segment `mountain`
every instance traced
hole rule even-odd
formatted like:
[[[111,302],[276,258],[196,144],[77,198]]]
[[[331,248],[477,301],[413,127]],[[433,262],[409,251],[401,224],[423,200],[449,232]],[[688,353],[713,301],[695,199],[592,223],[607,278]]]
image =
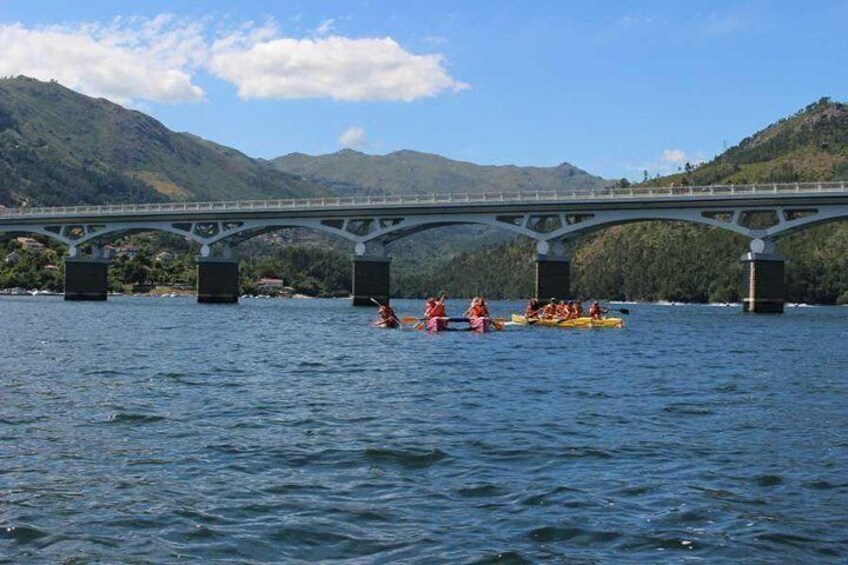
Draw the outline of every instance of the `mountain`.
[[[545,190],[585,190],[606,186],[611,183],[567,163],[552,167],[486,166],[448,159],[437,155],[407,150],[399,151],[384,155],[371,155],[348,149],[333,154],[317,156],[294,153],[276,158],[271,161],[279,170],[298,175],[327,187],[335,192],[361,194],[399,193],[404,194],[499,192]]]
[[[53,82],[44,82],[24,77],[0,79],[0,204],[40,206],[172,200],[213,200],[305,197],[328,194],[325,188],[280,171],[265,161],[253,159],[237,151],[191,135],[171,131],[154,119],[140,112],[126,109],[111,102],[82,95]]]

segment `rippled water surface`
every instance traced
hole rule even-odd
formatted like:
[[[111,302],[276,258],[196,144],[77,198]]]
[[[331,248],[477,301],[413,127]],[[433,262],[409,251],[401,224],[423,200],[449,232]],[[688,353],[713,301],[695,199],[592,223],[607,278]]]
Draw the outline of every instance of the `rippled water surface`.
[[[251,300],[236,306],[201,306],[188,299],[113,298],[106,303],[66,303],[59,298],[3,298],[0,308],[0,560],[47,562],[264,562],[297,561],[514,563],[551,560],[577,563],[752,560],[756,562],[845,562],[848,550],[848,308],[789,308],[784,316],[742,316],[738,307],[634,305],[623,330],[567,330],[514,327],[489,335],[381,330],[368,327],[373,310],[352,308],[347,301]],[[520,307],[518,303],[493,303],[494,313],[505,316]],[[418,313],[420,303],[397,301],[400,314]]]

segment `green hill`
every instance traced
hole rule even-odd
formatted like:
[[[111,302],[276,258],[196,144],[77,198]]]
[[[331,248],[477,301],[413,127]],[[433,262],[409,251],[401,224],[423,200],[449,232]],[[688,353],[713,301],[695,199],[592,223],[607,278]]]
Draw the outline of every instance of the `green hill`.
[[[834,102],[827,98],[823,98],[789,117],[782,119],[727,150],[712,161],[683,173],[654,180],[652,184],[668,185],[673,183],[695,185],[848,180],[848,104]]]
[[[186,134],[172,132],[153,118],[102,99],[87,97],[53,82],[43,82],[24,77],[0,79],[0,203],[9,206],[27,205],[31,206],[169,200],[207,200],[304,197],[328,193],[326,189],[280,171],[266,162],[250,158],[235,150]]]
[[[575,241],[572,259],[572,291],[577,296],[615,299],[714,302],[737,301],[742,295],[742,272],[739,258],[747,249],[747,238],[724,230],[678,222],[647,222],[610,228]],[[651,180],[650,185],[700,185],[733,183],[829,181],[848,179],[848,105],[823,99],[745,139],[711,161],[678,174]],[[786,258],[786,299],[791,302],[824,303],[848,303],[848,223],[836,222],[800,231],[779,241],[778,249]],[[428,272],[398,281],[398,293],[415,296],[417,287],[429,280],[438,280],[452,294],[468,292],[468,286],[482,288],[492,296],[527,296],[531,292],[533,272],[532,249],[525,241],[498,246],[482,255],[473,253],[462,254]],[[468,273],[468,280],[453,283],[443,280],[443,273]],[[498,277],[496,273],[508,273],[509,277]]]
[[[332,188],[336,192],[364,194],[400,193],[407,194],[500,192],[546,190],[585,190],[607,186],[609,182],[566,163],[553,167],[487,166],[452,160],[436,155],[406,150],[383,155],[370,155],[347,149],[330,155],[312,156],[295,153],[273,159],[272,163],[282,171],[299,175]]]

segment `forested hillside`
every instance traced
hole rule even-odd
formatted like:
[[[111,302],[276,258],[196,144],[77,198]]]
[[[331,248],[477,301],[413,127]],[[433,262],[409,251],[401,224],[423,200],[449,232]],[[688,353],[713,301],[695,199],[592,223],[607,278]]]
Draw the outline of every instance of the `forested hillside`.
[[[684,223],[652,222],[613,227],[578,240],[574,246],[572,262],[572,290],[576,296],[631,300],[656,300],[706,302],[737,301],[742,293],[742,273],[739,257],[748,250],[746,238],[723,230]],[[687,166],[682,173],[651,180],[652,185],[696,185],[733,183],[827,181],[848,179],[848,106],[825,98],[747,138],[712,161],[698,166]],[[838,222],[801,231],[779,241],[778,250],[786,257],[787,301],[823,304],[848,303],[848,223]],[[532,245],[520,242],[503,245],[487,251],[484,255],[464,254],[423,274],[398,280],[398,293],[405,295],[415,294],[428,280],[440,280],[444,273],[464,273],[455,282],[443,281],[444,289],[454,294],[467,292],[485,281],[488,286],[478,286],[493,296],[530,296],[533,278]],[[466,283],[462,277],[481,282]]]

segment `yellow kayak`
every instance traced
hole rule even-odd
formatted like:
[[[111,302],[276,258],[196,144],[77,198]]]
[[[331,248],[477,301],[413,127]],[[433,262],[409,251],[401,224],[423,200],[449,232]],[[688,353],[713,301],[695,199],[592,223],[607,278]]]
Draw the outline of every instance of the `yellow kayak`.
[[[516,324],[523,325],[533,325],[566,328],[619,328],[623,327],[623,320],[620,318],[615,318],[593,319],[588,317],[584,317],[566,320],[556,319],[536,319],[532,318],[528,321],[523,315],[516,314],[512,314],[511,321]]]

